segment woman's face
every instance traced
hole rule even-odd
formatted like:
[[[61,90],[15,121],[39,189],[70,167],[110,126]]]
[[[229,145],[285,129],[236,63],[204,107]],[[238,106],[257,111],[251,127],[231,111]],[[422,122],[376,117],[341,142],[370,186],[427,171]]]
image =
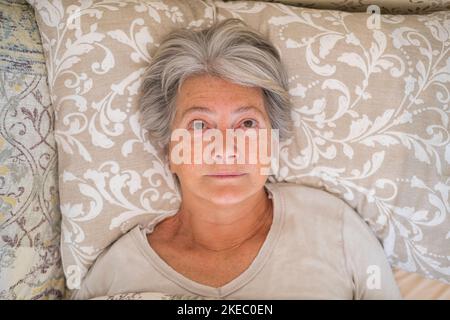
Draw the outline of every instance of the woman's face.
[[[182,147],[181,140],[171,139],[169,147],[170,170],[178,176],[183,194],[188,192],[218,204],[230,204],[240,202],[261,190],[267,179],[267,173],[263,174],[262,169],[271,167],[266,160],[270,155],[270,121],[264,106],[263,93],[260,88],[241,86],[216,77],[205,75],[198,75],[187,78],[184,82],[176,99],[176,115],[171,127],[172,135],[175,129],[184,129],[176,131],[187,133],[191,137],[188,149]],[[232,129],[247,133],[249,137],[253,137],[251,133],[255,133],[254,138],[246,138],[244,149],[235,138],[235,145],[226,142],[227,129]],[[215,139],[207,140],[203,138],[213,131],[221,134],[222,148],[211,148]],[[260,140],[259,133],[265,133],[267,144],[263,148],[251,149],[252,145],[257,147]],[[221,177],[216,175],[230,172],[242,174],[234,177]],[[181,163],[180,156],[189,155],[190,163]],[[256,153],[256,157],[251,158],[251,154]],[[210,157],[210,161],[206,163],[206,157]],[[198,153],[200,145],[202,152]],[[219,147],[220,143],[214,146]]]

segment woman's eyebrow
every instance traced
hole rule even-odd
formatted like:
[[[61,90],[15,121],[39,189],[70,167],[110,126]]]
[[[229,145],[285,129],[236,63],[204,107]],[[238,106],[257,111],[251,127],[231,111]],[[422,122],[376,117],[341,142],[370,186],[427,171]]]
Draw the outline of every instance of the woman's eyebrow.
[[[208,114],[212,115],[217,113],[216,112],[206,107],[200,106],[194,106],[192,107],[187,109],[182,112],[181,119],[182,119],[189,114],[195,112],[199,112]],[[253,106],[242,106],[233,111],[232,114],[240,114],[244,113],[248,111],[255,111],[261,115],[264,119],[264,116],[262,112],[257,108]]]
[[[233,111],[232,114],[239,114],[244,113],[248,111],[254,111],[258,113],[264,118],[264,114],[261,111],[261,110],[256,107],[252,106],[242,106],[244,107],[240,107]]]
[[[199,112],[209,114],[215,114],[215,112],[208,108],[200,106],[194,106],[192,107],[187,109],[183,111],[182,116],[181,114],[181,119],[182,119],[189,114],[196,112]]]

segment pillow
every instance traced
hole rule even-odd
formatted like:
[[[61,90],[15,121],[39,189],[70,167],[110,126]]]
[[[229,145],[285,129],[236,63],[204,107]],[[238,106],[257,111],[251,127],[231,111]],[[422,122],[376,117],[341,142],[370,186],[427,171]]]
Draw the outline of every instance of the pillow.
[[[0,71],[0,116],[1,120],[0,133],[0,299],[58,299],[64,296],[65,284],[60,255],[60,234],[61,214],[59,208],[57,189],[57,162],[56,145],[53,134],[54,114],[49,96],[44,56],[40,37],[32,8],[23,0],[16,0],[8,2],[0,1],[1,22]]]
[[[420,14],[450,9],[450,2],[446,0],[420,1],[422,0],[338,0],[340,1],[334,0],[264,0],[264,2],[277,2],[289,5],[321,9],[330,9],[359,12],[364,12],[367,10],[372,10],[372,5],[379,7],[379,13],[383,14],[387,13],[394,14]],[[229,2],[233,0],[225,0]]]
[[[51,3],[33,0],[44,45],[52,98],[56,111],[55,135],[58,145],[60,196],[62,215],[62,257],[69,288],[75,288],[97,256],[110,244],[138,223],[146,224],[159,214],[178,211],[180,197],[161,147],[147,140],[137,120],[137,95],[142,74],[162,36],[176,27],[202,28],[227,17],[238,17],[268,36],[276,44],[289,70],[291,93],[295,108],[291,112],[298,131],[282,148],[279,174],[271,181],[292,181],[324,189],[347,201],[369,224],[383,244],[390,262],[395,266],[446,281],[450,280],[447,239],[450,223],[446,212],[449,168],[448,96],[446,89],[449,60],[444,56],[449,37],[444,22],[449,13],[443,12],[421,16],[383,16],[380,21],[363,13],[350,13],[301,8],[261,2],[163,1],[136,1],[83,3],[83,7],[75,1]]]
[[[280,149],[280,174],[276,180],[295,182],[325,189],[343,199],[359,213],[372,228],[381,241],[391,264],[407,271],[419,272],[428,277],[450,282],[450,219],[449,215],[450,165],[449,91],[450,73],[450,58],[448,54],[450,43],[450,11],[445,11],[424,15],[374,15],[310,9],[257,2],[215,2],[218,20],[233,17],[244,20],[251,26],[264,32],[281,52],[290,76],[290,91],[294,106],[292,116],[297,129],[296,135]]]

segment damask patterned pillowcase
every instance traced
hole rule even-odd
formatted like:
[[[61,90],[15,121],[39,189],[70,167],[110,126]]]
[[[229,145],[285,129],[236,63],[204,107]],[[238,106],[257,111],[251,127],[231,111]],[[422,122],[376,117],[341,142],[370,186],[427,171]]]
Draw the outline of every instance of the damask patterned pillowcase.
[[[257,2],[215,2],[218,20],[232,17],[241,19],[266,34],[281,52],[290,75],[290,85],[293,104],[292,116],[297,130],[296,135],[281,148],[281,168],[277,181],[285,180],[322,188],[342,198],[360,213],[379,238],[392,265],[408,271],[416,271],[428,277],[450,282],[450,218],[449,214],[450,168],[449,86],[450,78],[450,11],[437,12],[427,15],[376,15],[307,9],[283,5]]]
[[[384,16],[380,19],[369,19],[367,14],[299,8],[285,5],[258,2],[166,1],[82,2],[51,2],[33,0],[46,54],[50,87],[56,111],[56,137],[58,145],[61,210],[63,214],[62,247],[63,260],[69,288],[74,288],[103,249],[138,223],[145,224],[158,214],[177,211],[180,198],[161,147],[148,141],[137,120],[137,95],[142,74],[162,36],[176,27],[192,28],[209,26],[213,21],[231,17],[240,18],[269,37],[278,48],[288,69],[293,106],[292,115],[297,133],[282,146],[280,172],[271,181],[293,181],[324,189],[347,201],[366,220],[383,243],[387,255],[393,265],[446,281],[450,280],[448,241],[450,222],[448,218],[449,162],[448,98],[447,83],[450,62],[445,55],[448,45],[448,12],[439,12],[426,16]]]
[[[264,2],[276,2],[296,6],[319,9],[330,9],[354,12],[365,12],[368,10],[376,10],[377,13],[386,14],[422,14],[437,11],[450,10],[450,2],[446,0],[418,1],[414,0],[264,0]],[[235,1],[233,0],[225,0],[228,1]]]

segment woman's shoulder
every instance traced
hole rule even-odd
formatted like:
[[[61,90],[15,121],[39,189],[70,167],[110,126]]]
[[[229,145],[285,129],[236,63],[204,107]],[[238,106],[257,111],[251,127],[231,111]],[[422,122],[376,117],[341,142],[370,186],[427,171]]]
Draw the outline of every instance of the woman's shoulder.
[[[318,220],[318,219],[332,223],[340,222],[338,224],[342,232],[348,232],[353,233],[359,230],[364,233],[371,231],[369,226],[364,220],[359,213],[338,195],[332,193],[327,190],[293,183],[278,183],[273,185],[279,193],[285,207],[286,214],[291,214],[296,216],[303,221]]]
[[[96,259],[97,263],[98,261],[110,258],[118,253],[123,253],[124,246],[128,249],[132,249],[132,248],[136,247],[136,238],[140,232],[142,232],[142,225],[136,225],[125,233],[116,239],[112,244],[105,248],[101,255]]]
[[[73,299],[87,299],[105,294],[111,284],[113,279],[124,270],[125,267],[129,268],[129,262],[133,255],[139,254],[139,249],[135,239],[141,231],[142,233],[142,227],[137,225],[119,238],[109,246],[105,248],[92,265],[87,274],[81,282],[80,290],[75,290],[72,296]]]
[[[359,213],[338,196],[321,189],[290,183],[280,183],[268,187],[276,190],[285,206],[285,234],[295,240],[296,245],[304,243],[308,245],[302,246],[302,256],[316,257],[321,262],[327,261],[332,265],[345,271],[352,284],[354,299],[397,299],[401,297],[381,242],[377,239],[376,235]],[[369,278],[368,273],[380,280],[370,287],[366,285]]]
[[[320,246],[326,243],[325,247],[332,248],[331,244],[341,247],[344,242],[345,234],[351,234],[355,237],[369,241],[375,240],[375,235],[371,230],[369,226],[363,219],[358,212],[337,195],[331,193],[323,189],[315,188],[309,186],[291,183],[277,183],[267,187],[275,193],[277,193],[279,201],[278,210],[283,211],[285,223],[285,231],[292,234],[293,237],[300,237]]]
[[[282,206],[287,215],[294,215],[303,221],[316,220],[323,220],[332,223],[342,222],[342,214],[345,208],[350,206],[337,195],[333,194],[327,190],[300,184],[289,182],[281,182],[279,183],[268,183],[267,185],[268,189],[278,194],[279,198],[281,201],[280,206]]]
[[[105,249],[101,256],[97,259],[95,264],[99,267],[108,266],[112,271],[122,272],[123,268],[125,267],[129,268],[130,261],[133,261],[141,263],[146,263],[146,259],[142,258],[145,256],[144,252],[146,251],[145,247],[147,244],[147,239],[144,230],[146,229],[142,224],[137,224],[112,243],[109,247]]]

